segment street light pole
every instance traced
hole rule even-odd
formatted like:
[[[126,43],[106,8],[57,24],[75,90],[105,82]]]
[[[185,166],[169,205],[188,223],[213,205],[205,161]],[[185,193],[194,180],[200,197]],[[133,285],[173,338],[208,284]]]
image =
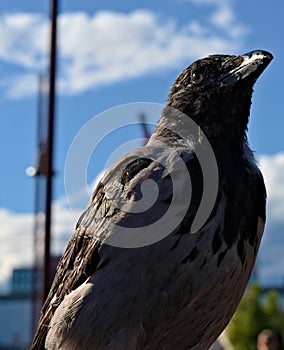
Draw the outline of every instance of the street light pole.
[[[51,261],[50,256],[51,234],[51,225],[52,203],[52,191],[53,169],[53,155],[54,133],[55,105],[56,76],[56,59],[57,25],[57,17],[58,7],[57,0],[51,0],[51,29],[50,52],[49,82],[48,124],[47,153],[47,168],[46,191],[45,224],[45,232],[44,255],[44,269],[43,273],[44,277],[43,290],[43,300],[45,300],[49,292],[51,281]]]

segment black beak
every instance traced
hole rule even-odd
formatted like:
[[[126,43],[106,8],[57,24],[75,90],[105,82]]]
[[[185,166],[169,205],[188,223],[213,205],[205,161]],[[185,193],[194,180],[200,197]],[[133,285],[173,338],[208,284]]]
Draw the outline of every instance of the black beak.
[[[273,58],[272,54],[266,51],[260,50],[255,50],[238,57],[233,57],[232,61],[237,63],[237,66],[233,67],[229,72],[222,76],[219,80],[221,86],[227,88],[233,87],[235,85],[239,82],[249,79],[252,83],[253,86],[257,79],[269,64]]]

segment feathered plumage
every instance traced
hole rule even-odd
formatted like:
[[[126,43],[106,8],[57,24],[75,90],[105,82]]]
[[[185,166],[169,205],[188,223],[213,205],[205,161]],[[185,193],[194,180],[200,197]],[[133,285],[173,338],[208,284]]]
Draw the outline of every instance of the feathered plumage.
[[[43,309],[36,334],[31,349],[94,350],[166,350],[179,349],[206,350],[223,330],[232,316],[243,294],[255,261],[264,226],[266,193],[262,177],[247,143],[246,132],[254,83],[271,60],[273,55],[264,51],[255,51],[243,56],[215,55],[196,61],[182,72],[174,84],[159,123],[147,145],[127,155],[112,166],[98,185],[87,209],[81,217],[64,254],[59,263],[54,281]],[[218,170],[216,198],[207,218],[197,232],[190,230],[204,196],[204,173],[197,152],[205,148],[205,139],[209,141],[214,153]],[[158,192],[154,202],[143,211],[135,210],[135,204],[155,192],[157,188]],[[170,207],[174,207],[170,219],[158,226],[150,226],[169,213]],[[196,130],[187,127],[187,118],[198,125]],[[191,187],[189,192],[185,169],[190,175]],[[142,246],[149,239],[153,238],[154,243]]]

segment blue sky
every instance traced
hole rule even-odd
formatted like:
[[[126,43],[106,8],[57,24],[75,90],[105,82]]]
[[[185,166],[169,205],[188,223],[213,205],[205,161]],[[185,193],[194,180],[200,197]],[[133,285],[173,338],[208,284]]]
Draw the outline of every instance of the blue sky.
[[[268,224],[259,261],[261,279],[263,283],[280,283],[284,274],[284,260],[277,261],[282,255],[284,241],[280,235],[284,228],[284,182],[281,175],[284,170],[284,143],[282,135],[284,128],[284,120],[282,116],[284,47],[283,38],[283,0],[276,0],[271,2],[216,0],[168,0],[161,2],[156,0],[139,2],[135,1],[89,1],[61,0],[60,4],[59,27],[59,39],[58,90],[55,143],[54,226],[54,251],[61,252],[76,223],[66,203],[64,181],[64,167],[70,145],[81,128],[95,116],[119,105],[138,102],[164,103],[171,85],[179,72],[197,58],[214,53],[226,53],[239,54],[256,49],[265,49],[273,53],[275,59],[255,86],[249,129],[249,141],[263,169],[268,188],[269,200]],[[36,162],[36,146],[37,75],[46,70],[48,46],[47,37],[49,6],[48,1],[28,0],[0,1],[0,95],[1,117],[0,138],[1,142],[0,153],[2,161],[0,207],[0,272],[0,286],[6,286],[7,278],[12,267],[30,263],[32,259],[32,219],[34,188],[33,180],[25,175],[25,169]],[[128,128],[123,128],[105,138],[103,148],[98,149],[90,159],[86,172],[86,182],[90,185],[118,146],[143,137],[138,125]],[[74,188],[73,211],[77,215],[87,203],[87,196],[81,187]],[[154,122],[158,119],[158,106],[149,109],[137,108],[126,119],[137,123],[140,111],[146,113],[149,121]]]

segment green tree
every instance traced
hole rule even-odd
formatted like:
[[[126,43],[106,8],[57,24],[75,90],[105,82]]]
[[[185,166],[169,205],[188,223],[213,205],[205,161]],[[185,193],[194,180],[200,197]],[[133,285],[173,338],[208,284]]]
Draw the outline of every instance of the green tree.
[[[284,311],[280,305],[278,292],[270,291],[264,295],[261,289],[257,284],[252,284],[242,299],[231,321],[226,330],[227,335],[235,350],[256,350],[256,345],[257,337],[260,331],[267,328],[271,329],[282,337],[283,337],[284,327]]]

